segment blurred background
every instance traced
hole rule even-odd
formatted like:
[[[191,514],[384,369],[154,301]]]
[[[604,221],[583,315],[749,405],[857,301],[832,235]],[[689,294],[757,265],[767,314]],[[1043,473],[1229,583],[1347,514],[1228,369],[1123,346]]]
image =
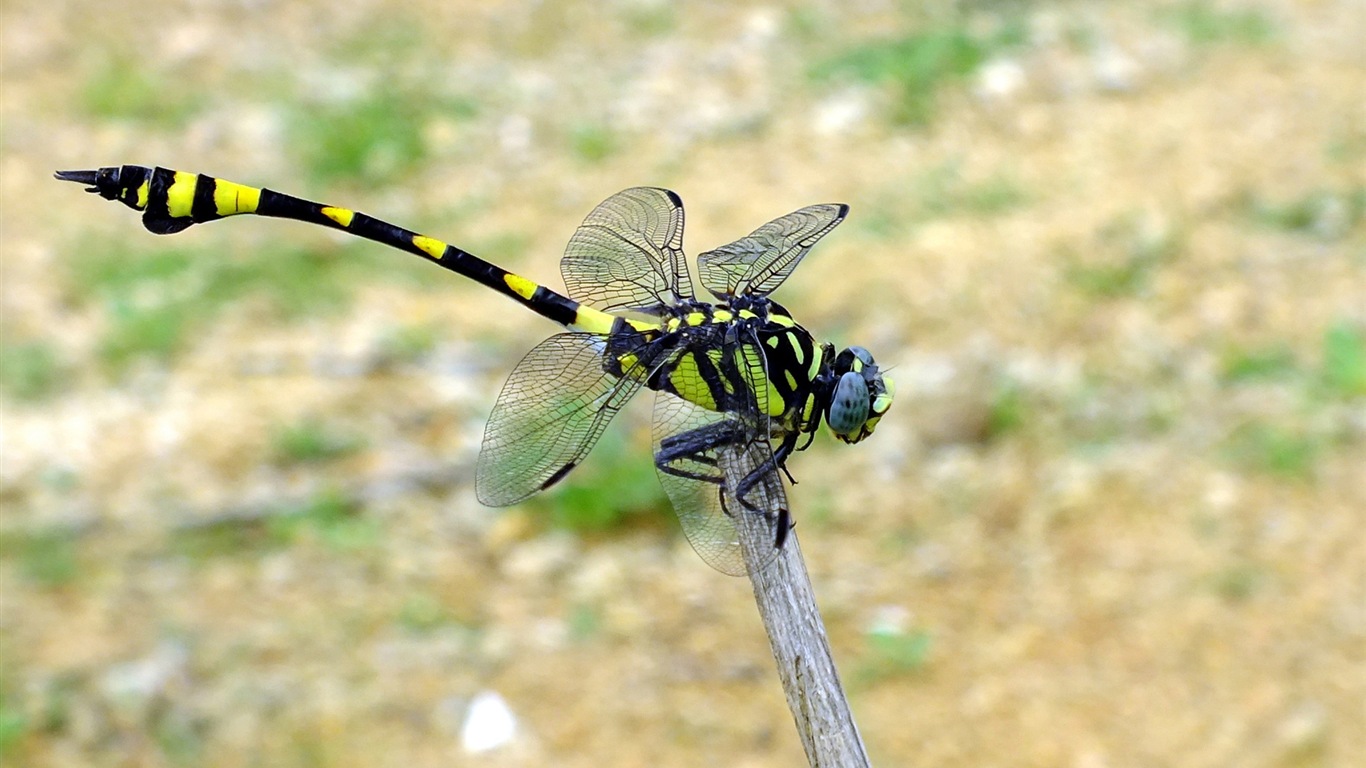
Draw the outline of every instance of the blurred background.
[[[161,2],[11,0],[0,13],[0,311],[0,761],[11,766],[803,765],[747,582],[712,572],[688,547],[652,474],[647,402],[629,407],[566,486],[513,510],[486,510],[473,499],[473,462],[492,399],[520,355],[556,328],[493,293],[406,255],[298,223],[240,218],[157,239],[127,210],[51,180],[52,170],[136,163],[204,172],[359,209],[452,242],[534,279],[559,286],[558,257],[578,222],[598,201],[629,185],[669,186],[688,204],[687,251],[696,255],[804,204],[847,201],[853,210],[775,296],[821,338],[869,347],[899,382],[897,405],[872,439],[852,448],[823,437],[790,462],[797,527],[862,733],[877,765],[1182,766],[1346,766],[1366,764],[1366,65],[1366,7],[1353,0],[690,2]]]

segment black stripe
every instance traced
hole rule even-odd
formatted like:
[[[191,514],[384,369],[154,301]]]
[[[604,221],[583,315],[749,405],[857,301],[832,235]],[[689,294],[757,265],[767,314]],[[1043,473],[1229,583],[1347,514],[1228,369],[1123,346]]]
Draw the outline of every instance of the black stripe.
[[[747,403],[752,388],[748,386],[735,358],[741,345],[733,342],[722,346],[722,353],[718,370],[721,376],[730,383],[733,394],[726,393],[723,387],[722,392],[723,398],[717,401],[720,406],[724,399],[728,405],[722,410],[735,410]]]
[[[321,213],[322,205],[283,193],[268,189],[262,189],[256,212],[260,216],[290,219],[324,226],[335,229],[347,229]],[[358,220],[365,219],[374,220],[357,213],[350,230],[355,231]],[[382,239],[383,244],[392,245],[394,244]]]
[[[693,355],[699,376],[708,388],[713,400],[719,407],[726,402],[726,394],[721,376],[712,360],[706,354],[704,350]]]
[[[175,172],[169,169],[158,167],[151,172],[147,206],[145,210],[147,215],[156,218],[165,219],[170,217],[167,192],[174,180]]]
[[[151,171],[147,206],[143,213],[142,222],[145,228],[152,233],[161,235],[172,234],[183,230],[195,222],[192,217],[170,217],[168,205],[168,188],[174,183],[175,171],[159,167]]]
[[[570,471],[576,467],[577,461],[571,461],[552,474],[547,480],[540,485],[540,490],[544,490],[548,488],[563,479]]]
[[[118,199],[126,205],[137,210],[141,210],[138,201],[137,191],[152,172],[150,168],[132,165],[125,165],[120,168],[118,174],[118,182],[120,187],[118,195]]]
[[[221,218],[217,210],[217,205],[214,198],[218,179],[202,174],[197,174],[191,209],[191,217],[195,223],[215,220]]]
[[[571,300],[542,286],[538,286],[529,301],[530,306],[540,314],[555,322],[565,325],[573,324],[577,318],[579,303]],[[516,298],[521,299],[503,281],[501,290]]]

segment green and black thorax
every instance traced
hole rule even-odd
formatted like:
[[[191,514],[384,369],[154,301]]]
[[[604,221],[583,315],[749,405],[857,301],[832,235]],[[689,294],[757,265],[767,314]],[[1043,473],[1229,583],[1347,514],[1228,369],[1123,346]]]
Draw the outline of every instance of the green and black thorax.
[[[636,363],[651,372],[644,383],[648,388],[676,395],[709,410],[766,417],[767,429],[774,439],[817,430],[833,389],[835,352],[832,345],[818,343],[780,304],[764,297],[743,297],[735,302],[716,304],[694,301],[657,308],[659,327],[640,331],[623,322],[608,344],[613,374],[622,375]],[[762,378],[752,376],[754,350],[762,352]]]

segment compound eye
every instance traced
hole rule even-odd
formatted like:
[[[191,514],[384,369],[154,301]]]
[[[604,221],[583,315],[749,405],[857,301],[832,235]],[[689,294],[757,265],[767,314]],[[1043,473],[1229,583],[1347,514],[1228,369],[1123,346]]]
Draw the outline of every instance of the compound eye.
[[[864,348],[855,346],[843,349],[836,357],[833,366],[834,371],[839,374],[849,371],[862,372],[866,370],[875,372],[876,368],[872,355]]]
[[[869,388],[861,375],[851,371],[841,375],[834,390],[827,416],[828,424],[835,433],[842,435],[855,434],[867,420],[870,404]]]

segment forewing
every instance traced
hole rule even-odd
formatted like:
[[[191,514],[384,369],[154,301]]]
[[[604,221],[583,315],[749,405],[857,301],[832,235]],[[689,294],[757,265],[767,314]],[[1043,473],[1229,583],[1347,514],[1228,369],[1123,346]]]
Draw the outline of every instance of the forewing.
[[[670,190],[637,186],[615,194],[597,206],[587,217],[570,240],[560,265],[570,298],[603,310],[644,308],[674,304],[693,297],[691,281],[682,249],[684,214],[681,199]]]
[[[550,337],[531,350],[516,366],[502,389],[486,427],[476,472],[476,492],[480,501],[493,507],[514,504],[558,481],[583,459],[602,433],[609,421],[641,386],[641,377],[615,377],[604,370],[605,336],[584,333],[566,333]]]
[[[718,299],[725,300],[744,294],[760,296],[769,294],[787,278],[810,249],[825,235],[841,222],[847,214],[848,206],[841,204],[820,204],[803,208],[768,222],[745,237],[714,250],[703,253],[699,258],[699,272],[702,284]]]

